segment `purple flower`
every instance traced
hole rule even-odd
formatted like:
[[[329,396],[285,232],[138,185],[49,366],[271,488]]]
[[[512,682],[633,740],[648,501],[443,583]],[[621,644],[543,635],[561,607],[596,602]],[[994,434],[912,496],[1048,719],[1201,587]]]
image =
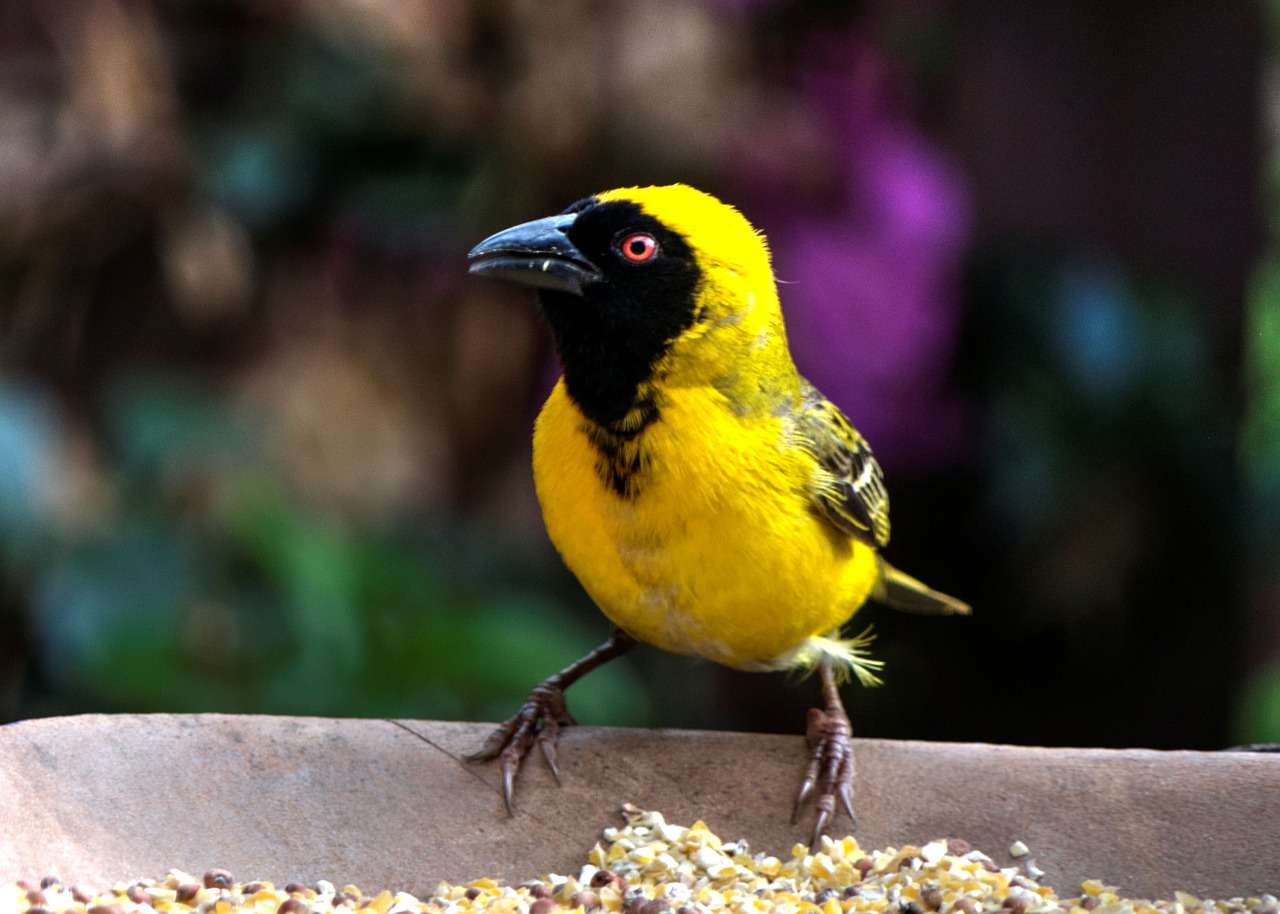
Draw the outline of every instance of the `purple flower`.
[[[742,208],[770,238],[794,356],[801,371],[848,414],[890,469],[924,470],[947,464],[963,444],[967,422],[966,406],[946,384],[960,319],[957,282],[969,232],[968,199],[959,170],[911,124],[875,49],[855,35],[840,33],[817,37],[794,81],[801,116],[791,130],[775,132],[777,147],[756,149],[740,175]]]

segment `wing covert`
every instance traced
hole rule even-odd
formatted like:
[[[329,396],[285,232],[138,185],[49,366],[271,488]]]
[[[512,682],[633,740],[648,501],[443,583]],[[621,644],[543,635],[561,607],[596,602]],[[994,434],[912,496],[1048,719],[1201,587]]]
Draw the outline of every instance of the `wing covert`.
[[[838,529],[875,547],[885,547],[890,537],[889,501],[882,472],[868,444],[852,426],[840,410],[811,385],[806,382],[803,389],[803,401],[797,424],[799,434],[819,465],[811,494],[814,510],[825,520]]]

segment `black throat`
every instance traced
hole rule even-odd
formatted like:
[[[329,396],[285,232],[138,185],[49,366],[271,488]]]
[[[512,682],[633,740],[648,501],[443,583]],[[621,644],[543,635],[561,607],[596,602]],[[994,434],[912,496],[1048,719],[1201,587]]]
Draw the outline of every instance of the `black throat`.
[[[569,396],[592,423],[612,432],[623,432],[624,421],[630,416],[634,423],[638,407],[647,417],[646,426],[657,418],[656,404],[640,390],[653,377],[656,365],[670,344],[668,340],[649,339],[584,305],[581,299],[564,293],[542,291],[543,309],[553,330]]]
[[[601,202],[590,199],[569,208],[579,214],[566,233],[576,248],[600,269],[601,279],[585,286],[581,295],[550,289],[538,290],[543,311],[551,326],[564,371],[567,393],[588,420],[583,429],[598,456],[596,467],[600,480],[621,498],[635,498],[644,487],[649,457],[644,432],[662,419],[657,367],[673,342],[695,322],[701,270],[687,241],[630,201]],[[639,231],[654,237],[660,254],[654,262],[630,263],[618,252],[620,240]]]
[[[645,406],[643,387],[652,380],[657,364],[670,346],[695,320],[700,270],[688,241],[629,201],[581,202],[570,209],[579,215],[567,232],[574,245],[601,270],[601,279],[587,286],[582,295],[544,289],[539,291],[542,309],[552,328],[570,396],[590,421],[616,434],[623,431],[633,432],[638,407],[655,422],[657,411]],[[641,230],[655,237],[661,254],[653,263],[639,264],[625,262],[616,249],[618,238]]]

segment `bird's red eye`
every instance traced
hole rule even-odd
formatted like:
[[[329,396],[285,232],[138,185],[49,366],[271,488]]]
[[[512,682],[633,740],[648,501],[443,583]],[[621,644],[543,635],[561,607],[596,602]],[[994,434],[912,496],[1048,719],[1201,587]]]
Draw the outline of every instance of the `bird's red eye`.
[[[634,263],[644,263],[652,259],[657,253],[658,248],[656,238],[646,233],[634,233],[623,238],[618,247],[623,257]]]

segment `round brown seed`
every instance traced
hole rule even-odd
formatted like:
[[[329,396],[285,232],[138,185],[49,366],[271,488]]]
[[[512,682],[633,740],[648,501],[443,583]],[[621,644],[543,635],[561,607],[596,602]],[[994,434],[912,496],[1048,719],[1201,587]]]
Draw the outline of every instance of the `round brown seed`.
[[[597,889],[610,885],[614,886],[620,892],[625,891],[627,884],[625,880],[617,874],[610,870],[602,869],[595,873],[590,880],[590,887]]]
[[[223,869],[211,869],[204,874],[203,879],[204,887],[212,889],[226,889],[231,887],[234,883],[234,879],[231,873]]]
[[[940,887],[935,884],[930,884],[921,889],[920,895],[922,904],[929,909],[937,912],[941,907],[943,900],[943,893]]]
[[[181,903],[186,904],[190,904],[197,896],[202,886],[192,883],[185,883],[178,886],[176,890],[176,900]]]
[[[559,905],[552,896],[536,898],[529,907],[529,914],[549,914],[559,909]]]
[[[1008,911],[1012,914],[1025,914],[1030,905],[1028,899],[1021,893],[1008,895],[1004,900],[1001,908]]]
[[[309,903],[300,898],[292,895],[280,903],[277,909],[277,914],[306,914],[310,909]]]
[[[152,904],[152,897],[140,885],[134,884],[129,887],[126,894],[130,901],[136,904]]]

